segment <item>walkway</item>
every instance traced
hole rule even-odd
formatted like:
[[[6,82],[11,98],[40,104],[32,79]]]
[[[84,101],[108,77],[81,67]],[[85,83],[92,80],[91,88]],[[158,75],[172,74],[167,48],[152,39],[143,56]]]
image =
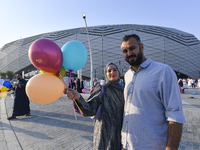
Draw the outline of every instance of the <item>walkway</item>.
[[[22,117],[18,119],[9,121],[6,118],[12,114],[13,99],[9,95],[5,99],[1,99],[0,106],[1,116],[0,121],[0,145],[1,149],[6,150],[16,150],[20,149],[27,150],[86,150],[92,150],[93,126],[93,120],[89,118],[83,117],[77,114],[77,120],[75,120],[73,105],[72,101],[67,99],[67,95],[64,95],[56,101],[50,104],[45,105],[37,104],[31,101],[30,105],[31,109],[31,116],[26,117]],[[185,93],[181,95],[183,103],[183,109],[186,119],[187,123],[184,124],[183,129],[182,139],[180,145],[179,150],[200,150],[200,88],[194,88],[196,89],[188,88]],[[81,94],[86,98],[90,95],[87,94]],[[191,94],[195,91],[198,93],[195,95]],[[192,96],[195,98],[188,98]]]

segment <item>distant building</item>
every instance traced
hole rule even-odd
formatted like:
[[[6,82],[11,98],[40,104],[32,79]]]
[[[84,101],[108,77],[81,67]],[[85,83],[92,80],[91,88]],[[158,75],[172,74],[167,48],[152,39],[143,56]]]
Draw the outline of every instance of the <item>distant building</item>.
[[[113,62],[118,65],[122,75],[128,70],[129,64],[125,61],[122,53],[120,49],[121,41],[124,35],[130,34],[134,33],[139,35],[141,39],[144,44],[144,53],[147,58],[151,58],[152,60],[167,64],[178,74],[180,73],[180,76],[183,76],[195,78],[199,78],[198,70],[200,67],[200,41],[193,35],[176,29],[163,27],[145,25],[126,24],[122,25],[107,25],[88,27],[91,45],[92,54],[93,58],[93,72],[95,78],[104,78],[103,73],[103,69],[105,65],[109,62]],[[28,72],[36,69],[31,63],[28,56],[28,51],[31,44],[37,39],[46,38],[51,40],[58,44],[61,48],[65,43],[74,40],[81,42],[88,50],[88,54],[90,56],[86,28],[79,28],[64,30],[41,34],[34,36],[14,41],[7,44],[2,47],[0,53],[0,70],[3,71],[11,70],[15,73],[23,71]],[[90,78],[90,57],[88,56],[88,60],[85,66],[83,67],[82,72],[83,77]]]

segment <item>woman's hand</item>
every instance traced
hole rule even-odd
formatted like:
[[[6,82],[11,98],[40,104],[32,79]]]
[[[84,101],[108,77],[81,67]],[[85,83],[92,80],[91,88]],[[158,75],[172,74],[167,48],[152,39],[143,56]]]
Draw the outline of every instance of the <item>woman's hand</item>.
[[[80,98],[80,94],[75,90],[70,91],[72,90],[68,91],[63,92],[66,94],[67,94],[68,98],[72,100],[74,97],[75,100],[79,100]]]

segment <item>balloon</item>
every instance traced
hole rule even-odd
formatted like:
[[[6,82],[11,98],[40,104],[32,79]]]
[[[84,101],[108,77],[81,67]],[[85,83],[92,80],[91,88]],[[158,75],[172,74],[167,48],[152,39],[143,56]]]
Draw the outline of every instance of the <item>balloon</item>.
[[[84,93],[88,91],[86,89],[82,89],[83,94]]]
[[[1,92],[0,95],[0,97],[5,98],[7,96],[7,92]]]
[[[1,93],[2,92],[6,92],[7,91],[7,87],[3,86],[1,87],[0,88]]]
[[[66,69],[62,66],[61,70],[60,71],[61,76],[63,77],[65,75],[66,71]],[[47,73],[48,74],[57,75],[57,73],[46,72],[41,70],[39,71],[42,73]],[[60,77],[59,75],[58,77]]]
[[[8,89],[11,85],[10,81],[7,80],[3,82],[3,86],[7,87]]]
[[[40,70],[47,72],[56,73],[61,69],[63,61],[62,53],[58,45],[54,42],[48,39],[39,39],[32,43],[29,49],[29,58],[31,62],[34,66]]]
[[[40,70],[41,73],[45,73],[54,75],[58,77],[60,79],[64,85],[65,86],[66,86],[62,79],[61,79],[60,75],[59,75],[56,73],[45,72]],[[62,67],[60,71],[61,76],[64,77],[65,73],[66,73],[66,69],[62,66]]]
[[[0,79],[0,86],[3,85],[4,79]]]
[[[44,73],[49,74],[56,75],[56,73],[47,72],[40,70],[40,73]]]
[[[194,91],[193,94],[194,95],[198,94]]]
[[[62,96],[64,90],[64,86],[62,82],[55,76],[50,74],[46,74],[45,73],[41,74],[38,74],[34,76],[27,82],[26,89],[27,96],[34,102],[40,104],[46,104],[51,103],[55,101]]]
[[[68,70],[76,71],[80,69],[84,66],[87,61],[87,57],[88,57],[87,51],[84,45],[81,43],[77,41],[70,41],[63,45],[63,47],[61,49],[63,56],[63,65],[67,71]]]
[[[62,66],[61,70],[60,71],[61,76],[64,77],[65,73],[66,73],[66,69]]]

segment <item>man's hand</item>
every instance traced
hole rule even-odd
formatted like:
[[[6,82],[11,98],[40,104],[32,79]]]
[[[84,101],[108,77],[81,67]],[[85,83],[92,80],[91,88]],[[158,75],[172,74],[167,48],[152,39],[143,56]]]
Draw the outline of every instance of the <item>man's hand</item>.
[[[167,141],[167,145],[165,150],[178,150],[180,139],[181,141],[182,128],[182,124],[170,121],[169,120],[168,129],[168,134]]]

